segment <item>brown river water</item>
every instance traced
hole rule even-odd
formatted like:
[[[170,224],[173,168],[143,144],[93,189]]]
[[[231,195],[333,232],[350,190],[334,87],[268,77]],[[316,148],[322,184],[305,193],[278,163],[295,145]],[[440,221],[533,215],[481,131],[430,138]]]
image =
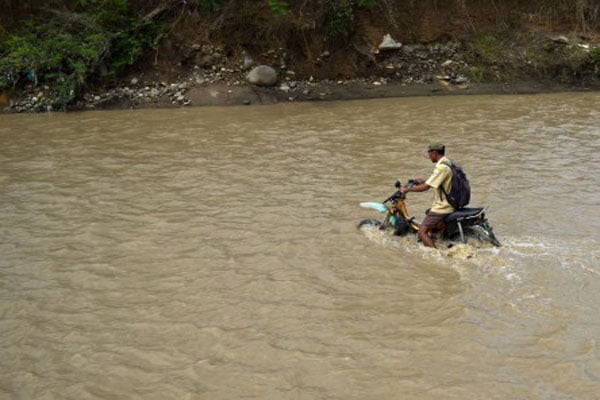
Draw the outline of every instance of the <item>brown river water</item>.
[[[360,101],[284,104],[270,106],[127,111],[37,115],[0,115],[0,399],[600,399],[600,93],[570,93],[528,96],[426,97]],[[448,156],[463,165],[473,186],[472,205],[489,206],[487,213],[503,248],[471,243],[437,251],[422,248],[413,237],[394,238],[377,231],[358,231],[357,223],[375,212],[357,207],[362,201],[381,201],[393,192],[393,180],[427,175],[433,170],[424,150],[431,139],[446,142]],[[420,219],[431,202],[431,193],[409,193],[408,210]]]

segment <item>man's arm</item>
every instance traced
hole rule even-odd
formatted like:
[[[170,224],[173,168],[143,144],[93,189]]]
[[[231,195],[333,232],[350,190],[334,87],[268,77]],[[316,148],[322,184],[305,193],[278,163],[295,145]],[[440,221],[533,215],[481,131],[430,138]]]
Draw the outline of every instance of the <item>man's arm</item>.
[[[413,192],[423,192],[428,190],[432,187],[426,183],[421,180],[421,183],[414,185],[410,187],[405,186],[401,188],[402,193]]]

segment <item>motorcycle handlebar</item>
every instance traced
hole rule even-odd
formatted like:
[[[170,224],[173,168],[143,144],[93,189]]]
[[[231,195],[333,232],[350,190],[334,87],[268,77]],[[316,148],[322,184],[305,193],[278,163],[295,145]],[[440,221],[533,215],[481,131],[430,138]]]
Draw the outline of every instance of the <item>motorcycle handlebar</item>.
[[[422,179],[414,178],[410,178],[409,180],[408,178],[407,185],[408,187],[413,186],[424,182],[423,181]],[[402,186],[401,182],[398,178],[394,183],[394,186],[398,189],[400,189]]]
[[[398,190],[382,203],[386,203],[390,201],[397,200],[403,198],[405,198],[406,195],[400,191],[400,190],[402,186],[401,182],[398,178],[394,183],[394,185]],[[421,183],[421,179],[412,178],[410,179],[409,179],[406,186],[411,187],[417,185]]]
[[[383,201],[383,203],[386,203],[390,201],[394,201],[403,198],[405,198],[405,194],[400,191],[396,191],[395,193],[390,196],[390,197]]]

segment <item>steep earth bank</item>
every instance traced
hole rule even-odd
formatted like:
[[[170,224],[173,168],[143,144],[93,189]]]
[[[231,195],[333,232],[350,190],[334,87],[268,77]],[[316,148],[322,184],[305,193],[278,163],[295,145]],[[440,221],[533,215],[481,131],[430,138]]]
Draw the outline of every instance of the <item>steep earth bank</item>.
[[[310,14],[284,25],[277,19],[261,17],[261,11],[241,22],[222,13],[219,22],[210,21],[197,13],[182,13],[156,48],[145,56],[115,82],[90,82],[85,93],[70,106],[69,110],[257,104],[265,104],[283,101],[306,101],[425,95],[531,93],[600,89],[600,33],[597,27],[582,28],[572,24],[543,23],[524,12],[516,19],[498,6],[493,10],[472,8],[466,13],[457,8],[437,9],[433,14],[424,9],[408,16],[390,11],[384,19],[373,10],[356,14],[352,34],[343,40],[331,38],[316,26],[309,26]],[[32,83],[21,90],[0,95],[0,106],[10,112],[52,111],[53,88]],[[247,78],[248,73],[259,64],[271,67],[278,78],[269,84],[250,84]],[[527,23],[516,25],[514,21],[528,18]]]

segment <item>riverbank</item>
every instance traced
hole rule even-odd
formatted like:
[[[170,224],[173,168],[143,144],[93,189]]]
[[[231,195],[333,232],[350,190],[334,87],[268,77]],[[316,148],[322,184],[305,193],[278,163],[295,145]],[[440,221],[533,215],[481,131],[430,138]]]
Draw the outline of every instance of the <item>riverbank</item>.
[[[600,90],[600,79],[592,64],[584,58],[598,45],[570,41],[564,36],[553,37],[545,36],[527,44],[528,57],[515,57],[506,50],[502,62],[483,61],[471,44],[455,41],[404,45],[393,41],[391,48],[380,47],[370,52],[371,62],[359,75],[370,76],[332,79],[318,79],[296,71],[293,63],[286,62],[287,52],[271,50],[258,57],[243,52],[230,54],[219,46],[191,44],[191,53],[186,56],[190,61],[183,63],[172,57],[145,64],[131,71],[112,87],[93,87],[65,109],[71,111],[106,109],[166,108],[201,106],[251,105],[285,102],[346,100],[393,97],[492,94],[526,94]],[[55,111],[56,98],[52,88],[45,85],[28,85],[1,104],[5,112],[40,112]],[[249,83],[248,74],[259,65],[268,65],[275,77],[272,82],[255,84]],[[553,65],[540,57],[560,53],[562,58],[579,56],[579,69],[571,69],[563,62]],[[342,70],[345,61],[338,55],[325,52],[318,57],[318,63]],[[526,54],[525,50],[512,46],[512,53]]]
[[[289,102],[307,102],[352,100],[382,98],[435,96],[497,95],[554,93],[563,92],[581,92],[600,91],[600,85],[595,82],[579,84],[566,84],[528,80],[515,81],[508,83],[479,83],[467,82],[456,84],[443,77],[439,77],[429,83],[410,83],[387,81],[383,78],[333,81],[309,81],[297,82],[291,87],[287,84],[275,87],[260,87],[247,84],[238,84],[216,83],[193,85],[185,82],[171,83],[162,82],[156,85],[140,87],[133,85],[116,88],[103,93],[93,93],[86,95],[86,101],[80,101],[67,109],[70,111],[132,109],[173,108],[204,106],[220,106],[261,105]],[[50,112],[56,110],[42,101],[34,95],[12,103],[3,109],[4,113]]]
[[[86,5],[60,1],[50,8],[39,2],[27,4],[10,0],[0,21],[0,110],[17,113],[103,109],[253,104],[267,104],[279,102],[339,100],[384,97],[555,92],[579,90],[598,90],[600,86],[600,17],[592,1],[559,1],[549,10],[545,1],[475,2],[452,2],[440,8],[437,1],[412,2],[410,6],[388,2],[353,0],[335,0],[293,3],[273,1],[240,2],[236,0],[190,2],[175,0],[158,0],[150,2],[124,0],[117,2],[91,2]],[[249,78],[257,68],[268,71],[266,79]]]
[[[106,97],[106,101],[102,102],[102,98],[96,103],[88,103],[80,109],[127,109],[172,108],[203,106],[227,106],[272,104],[284,102],[327,101],[404,97],[431,96],[482,95],[535,94],[565,92],[600,91],[600,85],[569,85],[546,82],[522,81],[503,84],[497,83],[473,83],[453,84],[443,79],[430,83],[413,83],[387,82],[376,79],[370,80],[299,82],[292,90],[288,86],[269,88],[246,85],[230,85],[217,83],[191,87],[181,84],[173,84],[175,88],[158,97],[140,100],[141,96],[132,96],[112,98]],[[129,89],[133,92],[153,92],[151,88],[143,88],[138,90]]]
[[[388,80],[384,77],[350,80],[296,81],[271,87],[261,87],[241,82],[235,83],[216,82],[199,84],[186,81],[170,83],[162,82],[143,86],[136,84],[114,88],[104,92],[86,94],[83,100],[68,108],[68,111],[164,108],[176,108],[200,106],[228,106],[273,104],[285,102],[330,101],[404,97],[530,94],[600,91],[600,81],[591,81],[572,84],[559,83],[551,81],[523,80],[501,83],[454,82],[446,76],[437,76],[430,82],[409,83]],[[44,95],[42,90],[37,95],[33,92],[16,101],[12,100],[1,110],[5,113],[48,112],[57,111],[52,106],[44,102]]]

